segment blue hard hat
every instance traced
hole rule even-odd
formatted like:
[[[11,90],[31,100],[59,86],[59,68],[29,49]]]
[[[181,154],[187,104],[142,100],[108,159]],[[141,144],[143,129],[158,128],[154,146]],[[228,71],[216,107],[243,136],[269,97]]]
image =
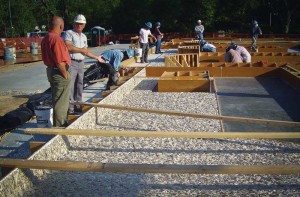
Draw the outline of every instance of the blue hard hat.
[[[161,26],[161,23],[160,22],[156,22],[156,26]]]
[[[152,28],[152,23],[150,22],[148,22],[144,24],[149,28]]]
[[[253,24],[256,25],[259,23],[255,20],[253,20]]]
[[[201,46],[202,45],[205,45],[206,43],[206,41],[204,39],[200,41]]]
[[[129,58],[130,58],[134,56],[134,51],[130,49],[127,49],[125,50]]]
[[[232,42],[230,45],[231,48],[236,49],[237,45],[235,42]]]

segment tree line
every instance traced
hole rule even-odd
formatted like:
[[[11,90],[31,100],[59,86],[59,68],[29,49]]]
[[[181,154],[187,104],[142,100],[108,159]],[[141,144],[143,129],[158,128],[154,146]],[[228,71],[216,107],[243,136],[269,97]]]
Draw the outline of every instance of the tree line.
[[[137,33],[142,25],[148,21],[154,22],[161,21],[163,32],[192,32],[197,20],[201,19],[207,32],[215,32],[221,30],[227,32],[248,33],[250,26],[252,20],[257,20],[262,28],[264,33],[300,33],[300,11],[300,0],[232,0],[228,1],[222,0],[83,0],[0,0],[0,24],[2,28],[0,30],[0,37],[11,37],[26,36],[27,33],[33,31],[36,26],[40,27],[45,26],[47,27],[53,15],[63,16],[65,23],[65,28],[68,29],[72,28],[73,18],[80,13],[84,15],[87,19],[86,32],[93,26],[100,26],[111,30],[116,34],[126,34]]]

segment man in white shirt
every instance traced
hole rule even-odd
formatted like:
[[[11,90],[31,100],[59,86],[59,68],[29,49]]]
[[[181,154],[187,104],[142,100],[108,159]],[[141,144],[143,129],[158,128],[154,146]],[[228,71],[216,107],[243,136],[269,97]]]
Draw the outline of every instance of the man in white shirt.
[[[99,57],[95,55],[88,51],[87,47],[88,47],[86,35],[82,32],[85,27],[86,21],[85,17],[81,13],[75,17],[74,22],[74,29],[66,31],[64,38],[67,47],[70,54],[71,62],[70,68],[71,78],[71,83],[70,102],[82,101],[83,84],[84,70],[84,61],[85,56],[95,59],[101,62],[103,60]],[[71,104],[69,106],[69,114],[73,114],[77,112],[81,112],[81,106],[75,106]]]
[[[154,40],[156,43],[156,39],[154,35],[152,35],[150,29],[152,28],[152,24],[151,22],[147,22],[144,27],[141,28],[139,34],[140,34],[139,39],[140,47],[142,48],[142,52],[141,63],[148,63],[148,57],[149,45],[148,36],[151,36]]]
[[[204,27],[201,23],[203,21],[199,20],[198,19],[197,24],[195,27],[196,38],[199,39],[199,43],[202,39],[203,41],[203,37]]]

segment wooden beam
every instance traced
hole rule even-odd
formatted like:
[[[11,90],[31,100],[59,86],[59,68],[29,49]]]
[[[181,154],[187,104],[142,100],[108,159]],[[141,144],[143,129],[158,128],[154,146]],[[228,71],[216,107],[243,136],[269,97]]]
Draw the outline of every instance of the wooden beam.
[[[80,116],[81,115],[68,115],[68,124],[70,124],[77,120]]]
[[[101,104],[90,103],[82,102],[76,102],[76,105],[87,105],[95,107],[105,108],[119,110],[124,110],[129,111],[140,112],[151,113],[168,115],[179,116],[197,118],[212,119],[226,121],[233,121],[237,122],[254,123],[264,124],[275,125],[298,126],[300,126],[300,122],[283,121],[275,120],[260,119],[250,118],[235,117],[231,116],[210,115],[203,114],[187,113],[172,111],[157,110],[153,109],[139,108],[130,107],[113,105]]]
[[[111,130],[103,130],[81,129],[74,129],[42,128],[27,128],[23,133],[30,134],[39,134],[62,135],[74,135],[93,136],[116,137],[144,137],[167,138],[196,138],[215,139],[215,138],[219,139],[223,138],[227,139],[233,139],[237,138],[244,139],[295,139],[300,138],[300,132],[258,132],[187,132],[165,131],[133,131],[127,130],[123,131]]]
[[[102,100],[104,99],[102,98],[92,98],[92,102],[95,103],[97,103],[101,101]]]
[[[158,173],[181,174],[272,174],[277,175],[300,174],[300,165],[192,165],[160,164],[135,164],[113,163],[90,162],[72,161],[60,161],[38,160],[9,159],[0,159],[0,166],[5,167],[12,167],[26,169],[40,169],[64,171],[75,171],[98,172],[126,173]]]
[[[40,142],[33,141],[29,142],[29,143],[31,154],[32,154],[42,147],[45,143],[46,142]]]

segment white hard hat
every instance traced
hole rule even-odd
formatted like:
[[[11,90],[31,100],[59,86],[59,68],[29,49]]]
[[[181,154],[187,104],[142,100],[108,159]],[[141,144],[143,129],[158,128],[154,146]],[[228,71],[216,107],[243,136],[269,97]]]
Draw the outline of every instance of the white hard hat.
[[[85,15],[79,14],[74,18],[74,23],[81,23],[86,24],[86,18],[83,16]]]
[[[196,21],[199,23],[201,23],[201,20]]]

